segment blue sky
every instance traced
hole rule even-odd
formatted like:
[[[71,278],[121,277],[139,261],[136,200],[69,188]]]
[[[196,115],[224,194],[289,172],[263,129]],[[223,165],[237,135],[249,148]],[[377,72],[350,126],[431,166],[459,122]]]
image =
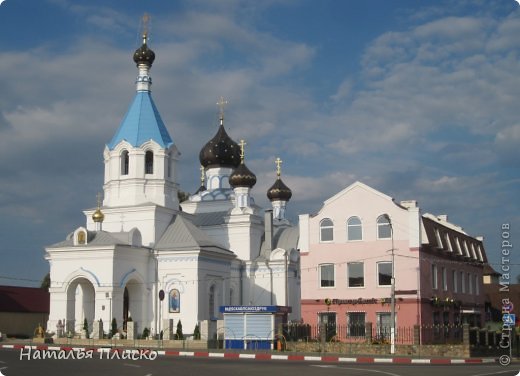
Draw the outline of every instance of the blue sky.
[[[510,223],[512,241],[517,243],[511,261],[520,263],[519,203],[520,163],[520,8],[514,0],[476,1],[331,1],[291,0],[245,1],[128,1],[6,0],[0,7],[0,186],[0,284],[38,285],[48,269],[43,248],[61,240],[85,221],[82,209],[93,207],[103,182],[102,152],[120,123],[134,95],[136,70],[131,56],[140,43],[140,20],[144,12],[151,14],[150,45],[157,55],[152,71],[154,100],[181,154],[179,184],[183,191],[195,192],[199,181],[198,151],[216,133],[218,96],[223,95],[230,102],[226,112],[226,126],[232,138],[247,140],[246,161],[259,180],[253,191],[257,204],[267,205],[265,192],[275,179],[274,158],[281,156],[284,181],[294,192],[288,208],[290,216],[317,211],[323,201],[358,179],[398,200],[417,199],[423,212],[446,215],[473,236],[483,235],[489,260],[499,263],[501,224]]]

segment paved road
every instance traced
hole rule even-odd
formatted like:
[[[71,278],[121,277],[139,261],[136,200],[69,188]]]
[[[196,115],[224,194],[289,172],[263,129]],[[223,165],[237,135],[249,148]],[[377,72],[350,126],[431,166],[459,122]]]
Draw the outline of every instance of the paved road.
[[[519,362],[506,368],[496,364],[444,365],[388,365],[366,364],[334,364],[306,362],[247,360],[170,357],[158,357],[154,360],[146,360],[100,359],[100,354],[94,353],[92,359],[70,359],[66,360],[50,359],[20,359],[20,350],[0,350],[0,370],[4,376],[32,376],[36,375],[55,376],[147,376],[174,375],[185,376],[230,376],[234,375],[249,376],[281,375],[286,376],[365,376],[369,375],[378,376],[431,376],[489,376],[494,375],[507,376],[518,375],[520,368]]]

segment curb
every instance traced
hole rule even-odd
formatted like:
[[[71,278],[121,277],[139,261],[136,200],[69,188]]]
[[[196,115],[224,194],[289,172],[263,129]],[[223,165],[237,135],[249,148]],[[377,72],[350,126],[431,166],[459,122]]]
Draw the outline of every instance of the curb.
[[[153,353],[157,356],[188,357],[196,357],[234,359],[275,360],[324,362],[333,363],[370,363],[379,364],[383,363],[388,364],[441,364],[445,365],[454,364],[471,364],[494,363],[498,362],[496,358],[469,358],[465,359],[445,358],[412,358],[404,357],[380,358],[367,356],[357,357],[323,356],[297,355],[269,354],[265,353],[254,354],[240,353],[193,351],[158,350],[148,349],[98,348],[93,348],[62,346],[49,346],[43,345],[39,346],[19,345],[0,345],[0,349],[28,350],[66,352],[76,352],[107,353],[107,357],[122,359],[131,359],[135,355],[143,355]]]

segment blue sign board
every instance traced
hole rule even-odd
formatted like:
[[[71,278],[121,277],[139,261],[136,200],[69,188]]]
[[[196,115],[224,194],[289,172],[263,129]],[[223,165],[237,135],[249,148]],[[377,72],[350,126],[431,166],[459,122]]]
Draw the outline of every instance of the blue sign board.
[[[504,314],[502,319],[504,324],[506,325],[510,325],[514,326],[516,321],[516,315],[514,314]]]
[[[287,306],[220,306],[220,313],[292,313],[292,308]]]

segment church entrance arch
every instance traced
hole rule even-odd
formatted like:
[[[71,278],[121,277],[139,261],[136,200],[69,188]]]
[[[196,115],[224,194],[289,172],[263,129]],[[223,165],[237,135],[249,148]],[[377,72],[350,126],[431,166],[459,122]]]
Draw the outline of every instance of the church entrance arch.
[[[126,284],[124,289],[123,302],[123,327],[125,331],[127,328],[127,323],[130,319],[135,322],[142,324],[143,319],[144,305],[145,298],[144,295],[144,288],[143,283],[134,278],[129,280]]]
[[[67,306],[66,327],[67,331],[74,333],[83,333],[84,323],[86,318],[90,333],[95,313],[95,287],[88,279],[81,277],[70,282],[67,291]]]

